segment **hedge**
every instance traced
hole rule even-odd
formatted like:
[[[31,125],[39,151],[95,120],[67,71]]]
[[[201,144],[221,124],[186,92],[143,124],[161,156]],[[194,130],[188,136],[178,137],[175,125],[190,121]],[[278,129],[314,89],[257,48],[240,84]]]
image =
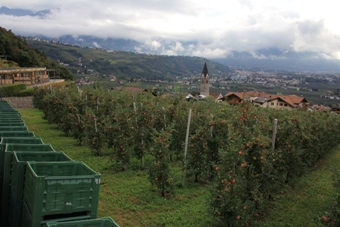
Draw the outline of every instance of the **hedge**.
[[[21,97],[33,96],[34,90],[33,88],[28,88],[28,89],[20,91],[16,96]]]
[[[18,96],[18,95],[21,91],[25,91],[26,89],[26,84],[7,84],[9,85],[4,85],[0,86],[1,96],[4,97],[9,97]]]

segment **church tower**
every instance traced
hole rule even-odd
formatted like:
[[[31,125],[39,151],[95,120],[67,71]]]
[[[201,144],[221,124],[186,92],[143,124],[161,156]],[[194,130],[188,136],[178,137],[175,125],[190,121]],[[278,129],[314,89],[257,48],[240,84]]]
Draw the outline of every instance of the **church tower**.
[[[206,63],[205,62],[204,67],[201,75],[200,90],[200,95],[210,96],[209,95],[209,75]]]

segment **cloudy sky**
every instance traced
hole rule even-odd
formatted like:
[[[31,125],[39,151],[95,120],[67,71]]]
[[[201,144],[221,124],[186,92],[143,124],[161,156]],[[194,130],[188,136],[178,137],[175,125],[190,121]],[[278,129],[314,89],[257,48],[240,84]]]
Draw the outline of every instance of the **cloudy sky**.
[[[0,15],[0,26],[12,30],[15,34],[26,35],[34,35],[38,34],[53,37],[64,35],[93,35],[104,38],[110,37],[132,39],[144,44],[135,50],[142,50],[144,46],[165,54],[193,55],[211,58],[220,58],[228,56],[234,51],[246,51],[259,58],[264,57],[257,53],[257,49],[276,48],[282,51],[313,52],[324,58],[335,59],[340,59],[340,28],[338,24],[340,20],[339,5],[335,0],[207,0],[76,0],[1,0],[0,6],[33,10],[37,11],[47,9],[52,9],[51,13],[44,18],[27,16],[19,17]]]

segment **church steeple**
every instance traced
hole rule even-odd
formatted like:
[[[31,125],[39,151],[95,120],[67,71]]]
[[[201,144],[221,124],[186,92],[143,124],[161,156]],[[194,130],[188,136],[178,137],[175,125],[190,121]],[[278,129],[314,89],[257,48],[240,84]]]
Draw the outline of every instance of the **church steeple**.
[[[207,76],[208,75],[208,71],[206,63],[205,62],[204,67],[202,73],[202,75]]]
[[[201,76],[200,93],[202,95],[208,96],[209,94],[209,76],[208,69],[206,63],[205,63],[203,68]]]

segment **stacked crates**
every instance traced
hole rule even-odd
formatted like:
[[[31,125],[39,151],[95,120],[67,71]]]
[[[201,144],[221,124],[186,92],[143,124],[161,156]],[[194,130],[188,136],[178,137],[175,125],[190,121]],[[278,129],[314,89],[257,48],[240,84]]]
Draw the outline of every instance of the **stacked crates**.
[[[5,163],[4,159],[6,147],[6,143],[4,143],[3,138],[7,137],[22,136],[27,136],[31,137],[34,136],[34,132],[29,132],[22,119],[20,113],[13,108],[6,102],[1,100],[0,103],[0,134],[1,138],[0,143],[0,197],[1,195],[0,201],[0,205],[1,217],[0,215],[1,226],[8,226],[7,222],[8,209],[9,195],[8,190],[9,192],[9,184],[4,184],[4,167]]]
[[[85,226],[102,227],[114,227],[119,226],[110,218],[97,218],[98,202],[99,198],[100,174],[94,171],[82,162],[71,160],[65,153],[56,151],[53,148],[50,144],[44,144],[41,138],[36,138],[33,132],[29,132],[19,112],[14,109],[5,101],[0,101],[0,197],[0,226],[17,227],[81,227]]]
[[[32,226],[40,226],[40,224],[56,220],[69,220],[70,218],[85,219],[96,218],[98,207],[100,179],[100,174],[94,171],[81,162],[61,162],[57,164],[52,162],[42,162],[38,163],[28,162],[26,172],[24,192],[23,223],[32,223]]]
[[[3,168],[2,185],[3,183],[2,196],[2,216],[1,220],[3,220],[3,226],[8,226],[9,209],[10,200],[11,182],[10,180],[12,172],[13,160],[13,153],[16,151],[37,152],[41,151],[48,152],[55,152],[51,145],[47,144],[6,144],[4,151],[1,153],[0,158],[2,160],[3,164],[2,163]]]
[[[25,175],[27,162],[43,162],[47,161],[50,162],[69,161],[73,161],[69,157],[62,152],[40,152],[42,151],[34,152],[17,151],[13,153],[12,169],[11,174],[10,200],[9,211],[10,211],[9,220],[9,226],[21,226],[21,218],[16,218],[22,216],[23,199],[24,189]]]

